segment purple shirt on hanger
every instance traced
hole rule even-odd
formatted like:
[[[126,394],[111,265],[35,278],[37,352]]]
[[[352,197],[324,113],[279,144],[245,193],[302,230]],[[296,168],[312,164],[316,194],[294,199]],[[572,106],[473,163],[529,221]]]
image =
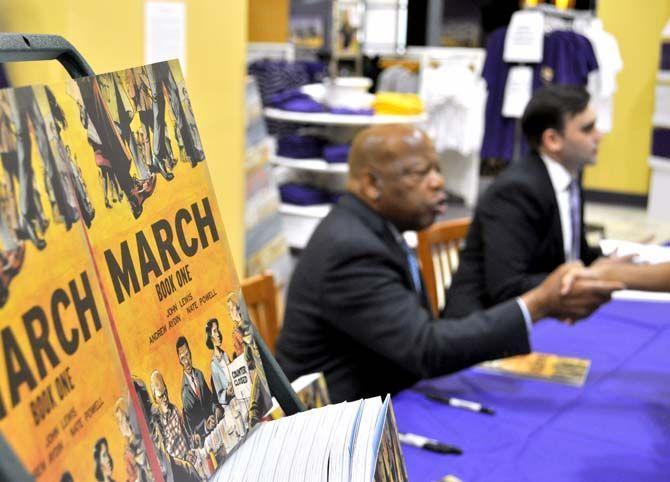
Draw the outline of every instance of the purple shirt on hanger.
[[[485,130],[480,154],[481,158],[494,158],[512,160],[513,154],[516,119],[501,116],[508,70],[513,65],[503,61],[503,52],[507,27],[503,27],[491,33],[487,45],[487,53],[482,75],[487,84],[488,94],[485,112]],[[544,85],[555,84],[586,85],[589,73],[599,67],[590,41],[585,37],[569,30],[556,30],[544,36],[543,61],[538,64],[533,64],[533,91]],[[526,151],[525,142],[522,141],[522,154]]]

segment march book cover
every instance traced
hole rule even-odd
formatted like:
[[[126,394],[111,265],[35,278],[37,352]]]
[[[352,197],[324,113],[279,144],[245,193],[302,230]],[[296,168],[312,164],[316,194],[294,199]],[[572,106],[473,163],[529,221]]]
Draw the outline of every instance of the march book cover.
[[[190,103],[178,62],[172,61],[52,85],[0,90],[0,331],[3,352],[0,365],[0,432],[19,460],[37,480],[54,481],[208,481],[271,405],[269,390],[234,269]]]

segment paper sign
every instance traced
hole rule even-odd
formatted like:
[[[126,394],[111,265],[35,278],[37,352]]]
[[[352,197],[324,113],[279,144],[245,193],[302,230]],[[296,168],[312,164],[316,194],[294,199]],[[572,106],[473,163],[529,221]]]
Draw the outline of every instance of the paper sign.
[[[186,77],[186,5],[181,2],[146,2],[145,7],[145,64],[150,64],[171,59],[178,58],[180,63],[183,76]]]
[[[523,114],[525,108],[530,99],[532,92],[532,79],[533,71],[531,67],[525,66],[515,66],[509,70],[506,83],[502,111],[502,115],[505,117],[520,118]]]
[[[503,56],[504,62],[525,63],[538,63],[542,61],[543,55],[544,25],[544,18],[541,12],[533,11],[518,11],[512,17],[506,35]]]

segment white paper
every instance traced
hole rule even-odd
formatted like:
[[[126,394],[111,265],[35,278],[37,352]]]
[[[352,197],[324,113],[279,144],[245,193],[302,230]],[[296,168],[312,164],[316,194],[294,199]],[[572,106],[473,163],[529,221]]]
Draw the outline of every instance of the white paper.
[[[662,37],[666,38],[670,38],[670,19],[666,24],[662,32]]]
[[[632,254],[636,255],[632,260],[636,263],[646,263],[655,264],[659,263],[670,262],[670,247],[661,246],[654,244],[644,244],[627,241],[608,239],[600,240],[600,247],[606,257],[614,252],[619,256],[624,256]]]
[[[509,69],[506,83],[502,111],[503,117],[520,118],[523,114],[524,110],[530,99],[532,94],[532,81],[533,71],[531,67],[525,66],[516,66]]]
[[[542,61],[543,55],[544,25],[544,17],[542,13],[537,11],[517,11],[512,17],[506,35],[504,47],[503,58],[505,62],[526,63],[538,63]]]
[[[612,293],[612,299],[630,301],[653,302],[670,302],[670,293],[666,292],[656,292],[633,290],[622,290]]]
[[[186,61],[186,5],[182,2],[146,2],[145,7],[145,40],[144,63],[149,64],[176,58],[180,61],[182,73],[186,77],[187,66]]]

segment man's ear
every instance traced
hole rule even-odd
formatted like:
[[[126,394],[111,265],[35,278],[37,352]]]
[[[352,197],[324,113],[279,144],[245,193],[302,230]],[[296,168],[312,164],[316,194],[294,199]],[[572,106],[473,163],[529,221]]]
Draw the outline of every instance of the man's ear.
[[[363,174],[361,181],[361,187],[362,193],[367,200],[374,202],[378,200],[381,196],[381,180],[379,177],[379,175],[372,171],[368,170]]]
[[[560,132],[553,128],[550,128],[545,130],[542,134],[541,141],[541,145],[549,152],[556,152],[561,150],[563,146],[563,137]]]

